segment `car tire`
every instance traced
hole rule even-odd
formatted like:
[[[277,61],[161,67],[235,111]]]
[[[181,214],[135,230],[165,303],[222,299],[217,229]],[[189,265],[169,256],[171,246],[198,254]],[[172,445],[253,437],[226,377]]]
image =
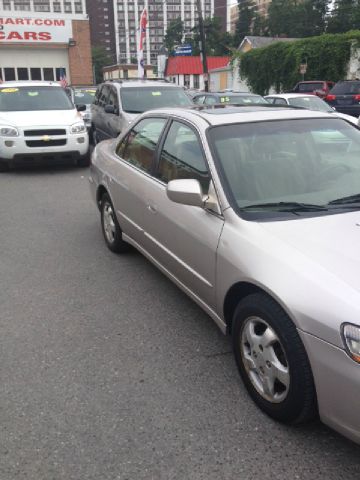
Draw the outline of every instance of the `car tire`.
[[[83,156],[79,159],[77,163],[79,167],[89,167],[91,162],[91,156],[90,149],[89,149],[86,155]]]
[[[304,423],[314,418],[317,412],[316,393],[310,364],[304,346],[293,322],[281,307],[271,298],[263,293],[257,293],[248,296],[239,303],[234,314],[232,328],[232,339],[235,358],[242,379],[250,395],[260,409],[277,421],[289,424],[295,424]]]
[[[122,231],[120,227],[116,217],[115,210],[108,194],[104,193],[101,199],[101,204],[100,208],[101,214],[101,223],[103,235],[106,243],[108,247],[112,252],[119,253],[123,253],[129,250],[130,247],[128,243],[124,242],[122,238]]]

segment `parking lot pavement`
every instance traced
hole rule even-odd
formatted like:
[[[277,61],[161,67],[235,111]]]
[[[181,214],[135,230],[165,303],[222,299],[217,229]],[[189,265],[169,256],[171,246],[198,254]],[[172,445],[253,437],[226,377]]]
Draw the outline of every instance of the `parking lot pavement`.
[[[101,236],[99,215],[90,199],[87,182],[87,170],[70,168],[17,171],[0,175],[0,322],[1,336],[0,363],[1,379],[0,400],[0,480],[141,480],[300,479],[352,480],[360,478],[360,448],[318,423],[303,427],[289,428],[275,423],[260,412],[249,399],[238,376],[231,352],[230,343],[204,313],[143,257],[135,251],[118,257],[107,250]]]

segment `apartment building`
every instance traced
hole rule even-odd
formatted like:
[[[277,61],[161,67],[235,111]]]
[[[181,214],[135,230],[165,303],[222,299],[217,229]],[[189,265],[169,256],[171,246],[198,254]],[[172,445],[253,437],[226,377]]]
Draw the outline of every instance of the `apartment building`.
[[[114,0],[86,0],[86,7],[89,18],[90,25],[91,45],[96,46],[103,47],[111,61],[111,63],[115,63],[118,61],[116,45],[116,41],[114,17]]]
[[[66,77],[68,83],[77,84],[91,84],[93,80],[92,75],[92,67],[89,23],[86,12],[85,0],[0,0],[0,77],[2,81],[21,80],[38,80],[59,81],[61,77]]]

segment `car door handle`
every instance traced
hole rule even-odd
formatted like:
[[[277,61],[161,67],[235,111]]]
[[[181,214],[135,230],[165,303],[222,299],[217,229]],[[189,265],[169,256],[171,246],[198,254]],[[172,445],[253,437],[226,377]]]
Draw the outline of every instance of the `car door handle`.
[[[154,214],[157,213],[157,209],[153,206],[151,205],[147,205],[147,209],[152,213]]]

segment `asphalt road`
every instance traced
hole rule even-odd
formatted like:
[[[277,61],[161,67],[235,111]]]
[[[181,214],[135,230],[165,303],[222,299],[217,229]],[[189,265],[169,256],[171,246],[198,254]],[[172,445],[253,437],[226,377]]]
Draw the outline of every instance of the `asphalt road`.
[[[70,168],[20,171],[0,174],[0,480],[55,480],[231,480],[360,479],[360,448],[317,422],[304,427],[290,428],[275,423],[260,412],[249,399],[238,376],[229,341],[203,312],[142,256],[134,252],[119,257],[108,251],[102,239],[98,212],[90,199],[86,170]]]

